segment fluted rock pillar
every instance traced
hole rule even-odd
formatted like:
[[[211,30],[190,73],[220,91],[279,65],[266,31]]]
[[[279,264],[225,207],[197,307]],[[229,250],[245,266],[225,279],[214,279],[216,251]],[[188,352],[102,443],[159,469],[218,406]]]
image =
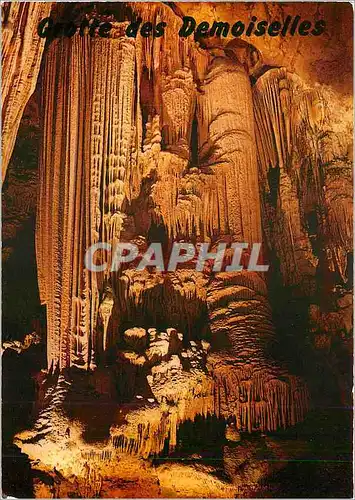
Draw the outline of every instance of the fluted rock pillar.
[[[197,113],[199,132],[199,161],[202,166],[208,166],[216,177],[216,190],[211,193],[210,210],[213,215],[215,229],[222,234],[232,234],[235,240],[245,242],[261,242],[261,226],[258,181],[251,88],[249,78],[244,68],[226,58],[216,57],[212,63],[209,69],[197,101]]]
[[[307,406],[307,393],[303,384],[280,367],[267,353],[269,344],[275,336],[265,277],[252,271],[218,273],[207,288],[207,303],[213,351],[209,358],[210,369],[215,381],[215,406],[221,414],[232,419],[238,429],[251,431],[256,429],[271,430],[293,424],[302,419]],[[262,242],[262,236],[252,96],[250,81],[244,67],[219,56],[213,62],[208,71],[198,102],[199,136],[199,152],[200,162],[211,170],[216,178],[216,187],[211,200],[211,211],[215,214],[214,228],[219,230],[219,236],[228,235],[234,241],[252,244]]]
[[[132,151],[137,150],[135,86],[135,41],[121,36],[106,39],[98,37],[94,38],[77,34],[70,39],[66,38],[54,41],[49,48],[44,64],[43,103],[44,139],[42,145],[40,164],[40,195],[38,211],[36,238],[38,271],[41,302],[47,306],[47,324],[48,366],[59,364],[62,369],[73,364],[87,368],[94,362],[95,346],[101,343],[96,337],[96,323],[99,305],[99,290],[103,290],[104,276],[89,272],[84,266],[84,255],[88,248],[97,241],[113,243],[119,238],[123,217],[121,209],[124,198],[124,182],[126,170],[132,163]]]

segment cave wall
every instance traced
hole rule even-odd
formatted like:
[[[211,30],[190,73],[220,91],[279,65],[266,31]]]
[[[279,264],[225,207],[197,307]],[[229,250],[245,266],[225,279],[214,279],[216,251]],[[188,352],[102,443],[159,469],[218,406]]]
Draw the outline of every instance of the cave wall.
[[[258,37],[253,34],[249,37],[242,34],[241,38],[254,46],[261,52],[264,64],[273,67],[285,67],[290,71],[295,73],[308,84],[317,83],[332,87],[335,92],[351,97],[353,86],[353,13],[351,5],[344,3],[323,2],[301,3],[294,2],[280,3],[271,2],[243,3],[222,2],[214,3],[208,2],[204,3],[188,2],[179,5],[180,11],[185,15],[192,15],[197,22],[208,21],[211,26],[214,20],[232,23],[239,20],[248,25],[253,15],[260,19],[284,21],[288,15],[294,17],[299,15],[313,23],[323,18],[326,22],[326,29],[324,34],[318,37],[308,36],[300,37],[294,36]],[[234,39],[229,35],[228,42]]]

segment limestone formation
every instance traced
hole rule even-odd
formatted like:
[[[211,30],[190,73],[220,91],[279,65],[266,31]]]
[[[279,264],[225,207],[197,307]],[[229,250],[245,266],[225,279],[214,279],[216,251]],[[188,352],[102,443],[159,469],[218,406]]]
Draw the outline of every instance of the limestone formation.
[[[7,168],[14,146],[18,129],[22,115],[28,100],[35,88],[40,67],[44,44],[44,40],[37,36],[37,26],[40,20],[48,16],[52,6],[51,2],[46,3],[4,2],[2,8],[2,180],[4,180]]]
[[[346,283],[347,254],[352,251],[352,220],[350,207],[352,203],[351,184],[351,150],[350,153],[352,120],[347,113],[340,120],[339,113],[340,102],[325,88],[309,88],[299,79],[282,68],[269,71],[259,78],[254,88],[254,96],[260,178],[264,179],[262,198],[265,220],[266,233],[270,239],[270,245],[277,253],[285,283],[302,285],[311,293],[321,252],[327,253],[327,267],[337,272]],[[312,250],[312,239],[317,235],[322,235],[323,241],[328,241],[332,249],[322,248]],[[268,224],[271,215],[274,222],[272,229]],[[342,108],[347,108],[344,101]]]

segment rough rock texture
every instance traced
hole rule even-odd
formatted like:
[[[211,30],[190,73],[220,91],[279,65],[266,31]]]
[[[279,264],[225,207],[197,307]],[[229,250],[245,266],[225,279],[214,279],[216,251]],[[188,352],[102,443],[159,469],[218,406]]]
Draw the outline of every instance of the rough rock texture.
[[[352,121],[346,81],[330,88],[331,76],[321,78],[312,54],[302,67],[298,52],[307,49],[307,41],[244,39],[255,46],[217,39],[206,42],[179,38],[180,17],[167,5],[138,3],[103,7],[86,4],[69,9],[74,18],[81,13],[113,22],[109,38],[80,36],[52,40],[45,50],[39,84],[42,117],[36,228],[36,253],[40,299],[47,312],[47,365],[36,379],[37,398],[32,429],[19,431],[14,442],[31,460],[35,471],[34,490],[35,497],[134,497],[181,496],[229,497],[262,494],[261,480],[278,469],[269,462],[298,454],[286,450],[270,434],[302,422],[309,408],[309,392],[304,381],[274,354],[276,340],[290,333],[275,324],[275,286],[292,300],[300,300],[305,314],[305,330],[300,333],[331,362],[344,403],[349,397],[348,380],[339,366],[351,350],[352,305],[351,294],[352,209],[351,168]],[[83,265],[86,249],[101,240],[114,246],[120,241],[135,242],[143,252],[151,242],[161,241],[168,254],[174,241],[209,242],[215,251],[219,243],[262,242],[261,264],[271,262],[271,274],[244,271],[215,273],[209,263],[202,272],[194,271],[196,260],[169,274],[150,269],[135,271],[133,263],[110,273],[110,255],[97,253],[97,261],[108,259],[108,270],[93,274]],[[181,11],[202,19],[247,19],[252,13],[248,4],[182,4]],[[162,38],[126,38],[124,31],[133,12],[145,21],[169,23]],[[252,14],[267,18],[295,14],[295,5],[258,4]],[[311,6],[301,13],[317,18],[323,13]],[[52,12],[59,19],[69,14],[60,6]],[[328,57],[339,57],[339,45],[327,52]],[[4,345],[21,351],[27,343]],[[334,353],[333,346],[340,341],[342,348]],[[241,255],[244,262],[251,257],[247,251]],[[185,455],[186,465],[174,459]],[[324,5],[324,15],[330,15],[331,9]],[[261,446],[266,460],[260,460]],[[218,462],[208,461],[217,454]]]
[[[298,15],[312,22],[321,19],[326,20],[326,31],[324,35],[318,37],[306,36],[302,37],[292,36],[284,36],[268,37],[252,35],[248,37],[243,34],[240,38],[251,44],[261,52],[264,65],[274,67],[286,66],[288,70],[294,72],[309,84],[318,83],[331,86],[337,91],[348,95],[352,95],[353,81],[353,60],[352,56],[353,48],[352,26],[353,16],[351,5],[343,4],[341,8],[332,2],[322,3],[313,2],[302,6],[296,2],[281,3],[267,2],[243,3],[226,2],[216,3],[209,2],[203,3],[188,2],[179,4],[180,12],[184,15],[192,15],[198,23],[206,20],[211,26],[214,20],[218,21],[222,20],[232,24],[239,20],[248,25],[253,15],[259,20],[278,21],[283,22],[289,14],[294,17]],[[227,42],[235,40],[230,33]]]
[[[169,237],[222,239],[250,242],[261,241],[261,226],[251,85],[245,69],[221,53],[194,53],[192,42],[184,42],[170,70],[174,76],[167,86],[164,63],[169,47],[152,63],[150,56],[158,42],[129,40],[123,36],[118,23],[109,39],[78,37],[53,41],[44,60],[43,92],[45,141],[41,154],[40,200],[37,221],[37,254],[41,299],[47,308],[47,341],[48,369],[64,371],[74,366],[93,370],[121,340],[127,348],[119,352],[118,381],[125,380],[126,389],[120,390],[120,396],[139,399],[131,407],[119,409],[125,414],[125,424],[119,419],[111,423],[109,444],[100,451],[92,451],[89,445],[77,446],[69,462],[78,464],[87,456],[102,456],[115,450],[147,457],[161,452],[167,439],[171,450],[175,449],[177,430],[181,422],[194,419],[198,415],[232,419],[232,425],[241,430],[274,430],[301,420],[308,405],[307,392],[300,381],[291,377],[266,355],[266,348],[274,333],[265,284],[255,273],[219,274],[207,285],[207,278],[195,277],[191,272],[170,276],[126,271],[121,277],[104,272],[96,276],[83,267],[84,253],[87,247],[98,241],[116,242],[125,237],[125,220],[132,205],[141,194],[140,182],[151,179],[151,206],[146,208],[148,219],[165,227]],[[21,436],[24,449],[34,458],[39,433],[47,451],[45,461],[53,466],[63,452],[63,464],[68,462],[65,439],[70,428],[70,439],[82,440],[79,420],[74,426],[65,416],[66,381],[60,374],[58,381],[47,393],[43,410],[35,425],[33,437]],[[144,351],[147,335],[142,328],[127,329],[120,338],[122,315],[132,322],[140,316],[157,321],[156,294],[162,294],[164,314],[176,310],[195,331],[185,332],[194,339],[199,310],[205,309],[214,353],[206,358],[203,348],[190,339],[190,348],[173,354],[169,335],[149,333],[149,348]],[[152,120],[148,121],[142,150],[139,142],[144,134],[139,97],[140,79],[145,68],[152,73],[150,78],[161,83],[162,101]],[[194,172],[190,175],[187,153],[191,135],[188,125],[195,107],[198,132],[198,157]],[[146,377],[145,389],[151,397],[135,394],[142,369]],[[197,94],[192,78],[194,73],[205,79]],[[197,311],[187,306],[188,297],[200,300]],[[229,89],[227,99],[219,93],[222,84]],[[165,137],[167,152],[160,151]],[[83,66],[83,72],[74,71],[78,64]],[[153,13],[158,19],[160,14],[157,6]],[[134,191],[128,190],[133,178]],[[108,380],[99,387],[110,387]],[[133,228],[134,238],[141,235]],[[173,87],[180,90],[170,96]]]

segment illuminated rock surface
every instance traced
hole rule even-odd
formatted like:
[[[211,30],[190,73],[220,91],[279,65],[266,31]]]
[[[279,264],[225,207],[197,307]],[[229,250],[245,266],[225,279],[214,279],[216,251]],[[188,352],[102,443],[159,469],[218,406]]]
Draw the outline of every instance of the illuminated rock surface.
[[[2,180],[4,180],[7,168],[14,146],[18,129],[23,112],[28,100],[35,89],[45,41],[37,36],[37,26],[40,20],[48,16],[51,9],[51,2],[46,3],[4,2],[2,9],[2,138]]]

